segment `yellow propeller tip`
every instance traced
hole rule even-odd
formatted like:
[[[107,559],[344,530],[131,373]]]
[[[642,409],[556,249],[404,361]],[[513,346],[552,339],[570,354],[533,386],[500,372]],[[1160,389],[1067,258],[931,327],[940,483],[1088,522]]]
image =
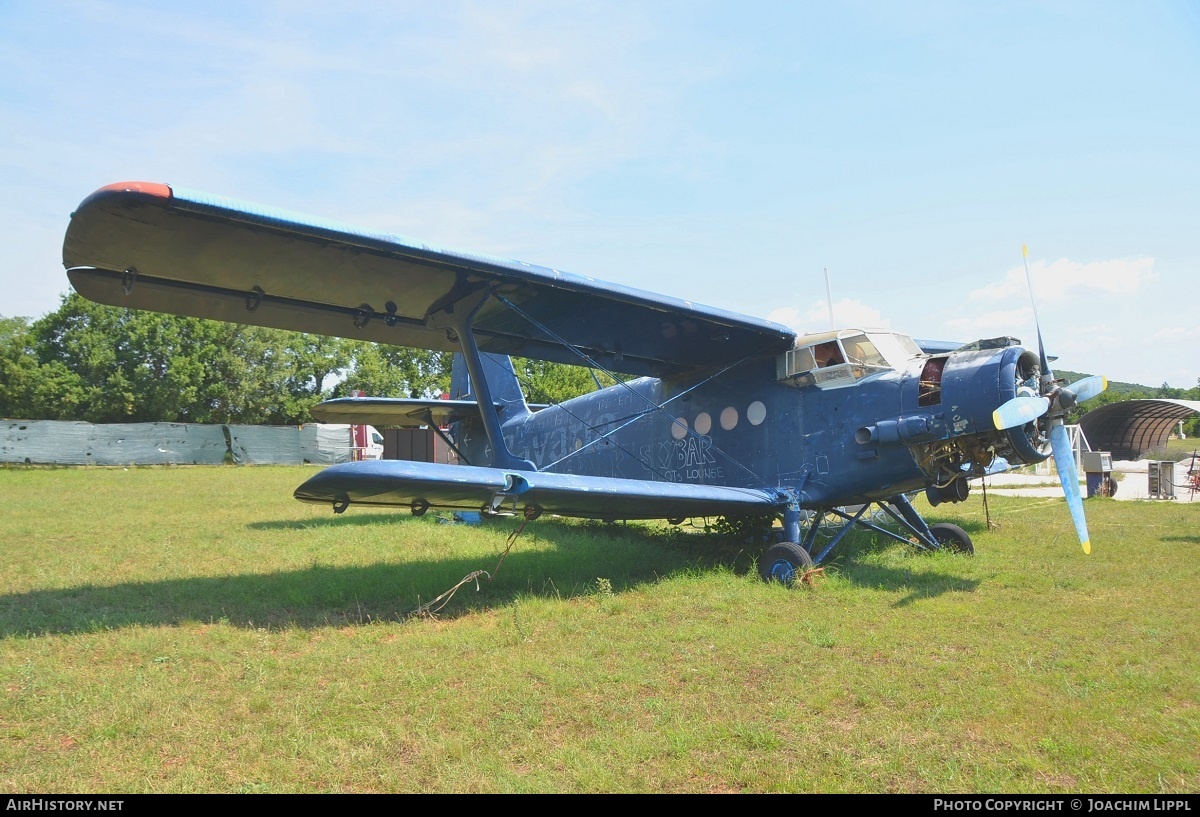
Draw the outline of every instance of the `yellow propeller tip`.
[[[1090,554],[1091,552],[1090,540],[1086,540],[1081,543],[1082,550],[1086,554]]]
[[[1023,256],[1027,258],[1028,254],[1028,250],[1027,245],[1023,244],[1022,247],[1022,252]]]

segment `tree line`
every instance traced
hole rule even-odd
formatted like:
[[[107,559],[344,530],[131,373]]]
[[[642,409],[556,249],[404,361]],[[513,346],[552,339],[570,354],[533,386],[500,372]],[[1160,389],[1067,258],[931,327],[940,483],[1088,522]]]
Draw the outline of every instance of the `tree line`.
[[[58,309],[37,320],[0,316],[0,417],[96,422],[181,422],[291,425],[312,421],[311,408],[318,402],[360,390],[371,396],[434,397],[448,390],[452,354],[106,306],[72,293],[64,296]],[[614,381],[588,368],[514,358],[515,369],[530,402],[557,403]],[[1200,400],[1200,382],[1192,389],[1118,384],[1072,412],[1068,422],[1101,405],[1121,400],[1156,397]],[[1190,435],[1200,434],[1200,417],[1186,424]],[[1083,375],[1065,371],[1058,374],[1071,381]]]
[[[1135,399],[1178,399],[1200,401],[1200,377],[1196,386],[1188,389],[1171,387],[1166,381],[1156,388],[1136,384],[1110,381],[1108,389],[1085,403],[1070,410],[1065,417],[1066,423],[1077,423],[1083,415],[1103,405]],[[1200,416],[1195,416],[1184,422],[1185,433],[1191,438],[1200,434]],[[1070,383],[1082,378],[1085,374],[1062,370],[1056,370],[1056,376]]]
[[[0,316],[0,417],[36,420],[80,420],[98,423],[127,422],[175,422],[291,425],[312,421],[311,408],[318,402],[360,390],[371,396],[435,397],[448,390],[452,354],[106,306],[72,293],[64,296],[58,309],[37,320]],[[589,369],[517,359],[513,361],[531,402],[559,402],[597,387]]]

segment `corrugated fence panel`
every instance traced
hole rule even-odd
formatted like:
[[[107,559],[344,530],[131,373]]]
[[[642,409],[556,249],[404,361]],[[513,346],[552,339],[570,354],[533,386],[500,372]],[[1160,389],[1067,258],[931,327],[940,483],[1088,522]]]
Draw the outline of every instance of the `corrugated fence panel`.
[[[303,426],[268,426],[177,424],[172,423],[94,424],[83,422],[1,420],[0,425],[0,462],[65,465],[107,465],[222,464],[230,454],[236,464],[332,464],[349,461],[351,456],[349,433],[345,426],[326,428],[317,423]]]
[[[222,464],[227,448],[221,426],[186,424],[146,423],[142,424],[110,424],[94,425],[90,450],[93,463],[97,465],[159,464]]]
[[[303,427],[302,442],[302,453],[305,462],[323,465],[330,465],[350,461],[352,457],[351,439],[349,427],[344,425],[334,425],[308,424]]]
[[[44,464],[85,464],[90,462],[90,443],[93,427],[91,423],[43,421],[4,421],[0,438],[0,458],[5,462]]]
[[[74,465],[185,464],[221,464],[228,448],[220,426],[162,423],[96,425],[82,422],[42,421],[3,421],[0,425],[0,459],[5,462]]]
[[[234,463],[253,465],[280,464],[298,464],[303,462],[300,440],[300,428],[293,426],[259,426],[229,425],[230,443]]]

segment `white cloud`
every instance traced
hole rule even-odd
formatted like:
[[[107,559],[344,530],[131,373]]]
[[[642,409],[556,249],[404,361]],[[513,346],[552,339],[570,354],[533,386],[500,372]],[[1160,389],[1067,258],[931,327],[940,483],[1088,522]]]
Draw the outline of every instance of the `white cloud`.
[[[1048,264],[1041,260],[1030,263],[1030,275],[1033,281],[1034,294],[1039,302],[1055,302],[1075,297],[1081,289],[1090,289],[1114,295],[1130,295],[1158,279],[1152,257],[1130,259],[1117,259],[1085,263],[1061,259]],[[1023,265],[1006,271],[1003,281],[970,292],[970,299],[994,301],[1015,298],[1028,299],[1029,290]]]
[[[1200,339],[1200,326],[1193,326],[1183,327],[1169,327],[1157,330],[1151,337],[1155,340],[1169,341],[1184,341]]]
[[[778,308],[767,315],[767,319],[789,326],[801,332],[819,332],[829,328],[829,309],[826,301],[818,300],[812,302],[803,313],[800,308],[790,306]],[[837,327],[890,328],[890,322],[881,312],[857,299],[841,299],[833,303],[834,318]]]
[[[947,320],[946,325],[953,333],[957,333],[964,337],[982,337],[1001,334],[1012,334],[1014,327],[1021,327],[1032,324],[1033,317],[1031,306],[1007,310],[999,310],[981,314]]]
[[[766,320],[777,322],[796,329],[801,325],[800,314],[799,310],[794,307],[784,307],[769,312],[766,316]]]

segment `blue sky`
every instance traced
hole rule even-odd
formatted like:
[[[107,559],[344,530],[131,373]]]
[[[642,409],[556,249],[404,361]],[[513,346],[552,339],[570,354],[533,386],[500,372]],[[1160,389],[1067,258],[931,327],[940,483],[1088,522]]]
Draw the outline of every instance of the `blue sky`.
[[[717,2],[159,3],[0,0],[0,223],[6,249],[0,268],[0,314],[36,317],[54,309],[68,287],[59,252],[70,211],[93,189],[118,180],[162,181],[563,269],[781,321],[812,332],[828,328],[823,268],[829,267],[838,324],[885,326],[921,337],[964,340],[1008,334],[1036,344],[1019,248],[1028,243],[1046,346],[1064,368],[1154,385],[1194,386],[1200,371],[1200,4],[1193,2]]]

